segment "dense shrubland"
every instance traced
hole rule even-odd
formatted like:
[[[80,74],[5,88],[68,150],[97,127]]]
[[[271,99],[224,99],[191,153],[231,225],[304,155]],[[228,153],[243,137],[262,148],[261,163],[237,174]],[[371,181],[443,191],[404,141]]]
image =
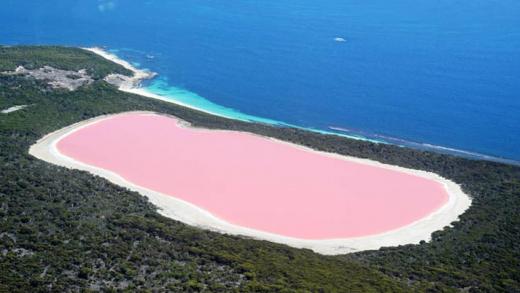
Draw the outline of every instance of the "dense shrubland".
[[[0,114],[0,291],[66,291],[86,288],[124,290],[168,289],[172,291],[336,291],[343,292],[454,291],[465,289],[474,292],[520,292],[520,167],[496,163],[471,160],[387,145],[381,145],[287,128],[227,120],[170,104],[120,92],[100,79],[110,72],[129,73],[120,67],[83,50],[57,47],[0,47],[0,71],[13,70],[19,65],[35,68],[46,65],[69,70],[87,69],[96,79],[94,83],[72,92],[65,90],[52,90],[45,83],[18,76],[0,76],[0,109],[22,104],[32,105],[10,114]],[[327,151],[374,159],[382,162],[436,172],[459,183],[473,198],[473,205],[453,226],[434,233],[431,242],[334,257],[319,255],[307,250],[299,250],[276,244],[204,231],[160,216],[144,197],[84,172],[62,168],[35,159],[27,153],[29,146],[46,133],[91,117],[130,110],[149,110],[175,115],[201,127],[242,130],[270,136]]]

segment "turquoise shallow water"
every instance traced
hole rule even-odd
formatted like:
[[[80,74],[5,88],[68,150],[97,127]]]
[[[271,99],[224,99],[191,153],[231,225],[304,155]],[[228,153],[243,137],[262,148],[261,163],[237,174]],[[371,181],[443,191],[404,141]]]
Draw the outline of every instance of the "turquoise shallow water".
[[[212,102],[196,94],[185,89],[173,86],[169,84],[166,78],[162,77],[158,77],[145,86],[145,89],[150,92],[183,104],[191,106],[198,109],[206,111],[213,114],[225,117],[243,121],[257,122],[269,124],[283,125],[283,122],[264,118],[246,114],[234,109],[225,107],[221,105]]]
[[[301,127],[450,152],[462,150],[472,157],[475,153],[520,161],[520,2],[512,0],[439,1],[383,0],[355,1],[326,0],[318,2],[309,0],[255,1],[231,0],[225,2],[204,0],[184,1],[149,0],[144,2],[125,0],[68,1],[64,0],[22,2],[13,0],[5,0],[0,11],[0,42],[6,44],[61,44],[79,46],[105,46],[110,49],[116,49],[119,56],[160,74],[147,88],[152,92],[173,97],[185,103],[227,116],[270,123],[284,123]]]

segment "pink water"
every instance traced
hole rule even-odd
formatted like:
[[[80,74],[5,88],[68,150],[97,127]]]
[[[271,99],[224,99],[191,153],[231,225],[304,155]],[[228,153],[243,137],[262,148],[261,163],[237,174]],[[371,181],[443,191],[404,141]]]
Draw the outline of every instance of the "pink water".
[[[292,237],[307,239],[320,239],[343,238],[375,234],[402,227],[426,216],[445,204],[449,196],[440,183],[400,172],[334,158],[250,134],[227,131],[203,130],[183,127],[173,118],[163,116],[131,113],[114,116],[79,130],[62,139],[57,145],[60,152],[79,161],[117,173],[132,183],[190,202],[233,224]]]

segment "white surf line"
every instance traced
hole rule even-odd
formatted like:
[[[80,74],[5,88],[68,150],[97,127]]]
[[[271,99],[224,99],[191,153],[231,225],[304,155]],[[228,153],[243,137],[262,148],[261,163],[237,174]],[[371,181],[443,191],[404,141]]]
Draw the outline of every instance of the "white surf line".
[[[29,106],[27,105],[15,105],[17,106],[13,106],[6,109],[1,110],[0,113],[4,114],[8,114],[25,108]]]
[[[289,237],[235,225],[218,218],[207,211],[181,199],[139,186],[128,181],[116,173],[80,162],[64,155],[57,149],[56,144],[63,138],[72,133],[90,125],[117,115],[132,113],[147,115],[163,115],[175,119],[184,127],[191,127],[189,123],[173,116],[150,112],[127,112],[119,114],[100,116],[74,124],[51,133],[43,137],[30,147],[29,153],[39,159],[64,167],[86,171],[105,178],[113,183],[137,192],[147,197],[152,203],[158,207],[158,212],[163,215],[190,225],[226,234],[239,235],[284,244],[298,248],[306,248],[322,254],[334,255],[408,244],[416,244],[423,240],[428,242],[431,238],[431,233],[442,229],[457,220],[459,216],[467,210],[471,204],[471,198],[462,191],[459,185],[434,173],[395,166],[381,163],[376,161],[317,151],[310,148],[268,137],[263,137],[271,140],[275,143],[282,143],[322,155],[410,174],[439,182],[445,189],[449,196],[448,202],[431,214],[406,226],[387,232],[375,235],[339,239],[311,240]],[[220,131],[227,132],[232,130],[216,130],[193,128],[198,131]],[[252,133],[242,132],[249,135],[257,135]]]

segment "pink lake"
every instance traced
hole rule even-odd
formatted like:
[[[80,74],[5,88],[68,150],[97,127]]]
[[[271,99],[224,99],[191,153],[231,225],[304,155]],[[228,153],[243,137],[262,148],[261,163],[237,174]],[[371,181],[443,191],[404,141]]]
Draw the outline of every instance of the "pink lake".
[[[430,214],[447,202],[449,196],[441,183],[429,179],[379,167],[333,157],[247,133],[197,129],[183,126],[176,118],[151,114],[129,113],[110,117],[73,132],[59,141],[57,147],[61,153],[78,161],[114,172],[134,184],[178,198],[193,204],[232,224],[286,236],[304,239],[327,239],[357,237],[377,234],[405,226]]]

